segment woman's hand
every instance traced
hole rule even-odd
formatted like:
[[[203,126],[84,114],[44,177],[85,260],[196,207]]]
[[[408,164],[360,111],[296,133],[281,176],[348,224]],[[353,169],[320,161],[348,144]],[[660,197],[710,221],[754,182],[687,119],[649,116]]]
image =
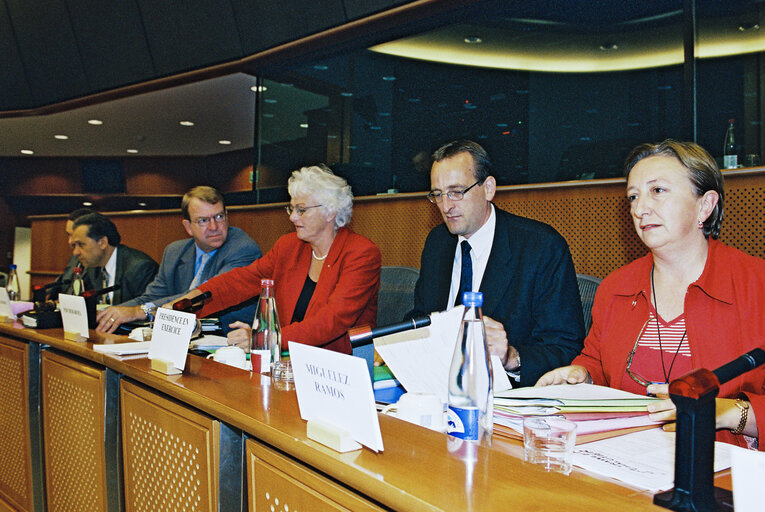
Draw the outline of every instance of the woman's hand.
[[[252,338],[252,327],[248,324],[240,321],[236,321],[228,325],[232,330],[227,335],[227,341],[229,345],[233,345],[243,349],[247,352],[249,352]]]
[[[535,385],[536,387],[560,384],[574,384],[584,382],[592,383],[592,381],[588,372],[583,366],[577,365],[571,365],[569,366],[561,367],[550,371],[545,374],[539,379]]]
[[[646,406],[649,413],[649,418],[654,421],[665,421],[669,422],[662,426],[663,430],[672,432],[676,430],[676,408],[674,403],[669,399],[668,388],[668,384],[652,384],[647,387],[647,393],[655,396],[661,400]]]

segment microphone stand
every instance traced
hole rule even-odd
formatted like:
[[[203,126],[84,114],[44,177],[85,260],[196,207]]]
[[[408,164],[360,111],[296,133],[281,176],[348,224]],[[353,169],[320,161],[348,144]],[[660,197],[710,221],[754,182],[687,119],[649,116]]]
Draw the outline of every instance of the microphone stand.
[[[715,401],[721,384],[750,370],[765,362],[765,350],[755,349],[716,370],[697,369],[671,382],[669,386],[670,397],[677,409],[675,453],[675,476],[673,489],[654,495],[654,504],[677,511],[692,511],[697,512],[733,510],[732,492],[714,486]]]

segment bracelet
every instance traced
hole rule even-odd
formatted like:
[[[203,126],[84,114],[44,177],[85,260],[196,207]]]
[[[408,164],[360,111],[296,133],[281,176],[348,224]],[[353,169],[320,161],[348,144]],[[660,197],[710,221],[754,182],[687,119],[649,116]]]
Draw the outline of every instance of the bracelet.
[[[740,418],[739,423],[735,430],[731,430],[733,434],[742,434],[746,425],[750,406],[749,402],[739,398],[735,400],[735,405],[741,410],[741,414]]]

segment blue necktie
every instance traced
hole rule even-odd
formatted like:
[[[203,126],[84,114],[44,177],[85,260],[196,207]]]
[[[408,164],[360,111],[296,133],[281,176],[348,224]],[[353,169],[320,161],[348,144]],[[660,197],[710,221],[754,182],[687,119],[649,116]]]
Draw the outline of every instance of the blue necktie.
[[[462,304],[463,293],[472,291],[473,276],[472,261],[470,254],[471,247],[468,241],[464,240],[461,244],[462,253],[461,264],[461,274],[459,291],[455,300],[455,305],[459,305]]]

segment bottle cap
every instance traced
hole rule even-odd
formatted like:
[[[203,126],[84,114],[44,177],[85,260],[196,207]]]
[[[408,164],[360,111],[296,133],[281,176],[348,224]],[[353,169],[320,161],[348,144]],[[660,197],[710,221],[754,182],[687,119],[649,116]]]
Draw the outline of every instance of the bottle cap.
[[[17,265],[15,264],[10,264],[9,266],[10,270],[15,270],[17,267]]]
[[[734,120],[736,119],[732,118],[727,121],[731,124],[732,124],[736,121]]]
[[[74,267],[73,269],[73,273],[76,274],[82,274],[83,269],[80,267]]]
[[[272,279],[261,279],[261,287],[269,286],[273,286],[274,284],[274,280]]]
[[[483,294],[480,292],[463,292],[463,304],[467,307],[481,307],[483,300]]]

